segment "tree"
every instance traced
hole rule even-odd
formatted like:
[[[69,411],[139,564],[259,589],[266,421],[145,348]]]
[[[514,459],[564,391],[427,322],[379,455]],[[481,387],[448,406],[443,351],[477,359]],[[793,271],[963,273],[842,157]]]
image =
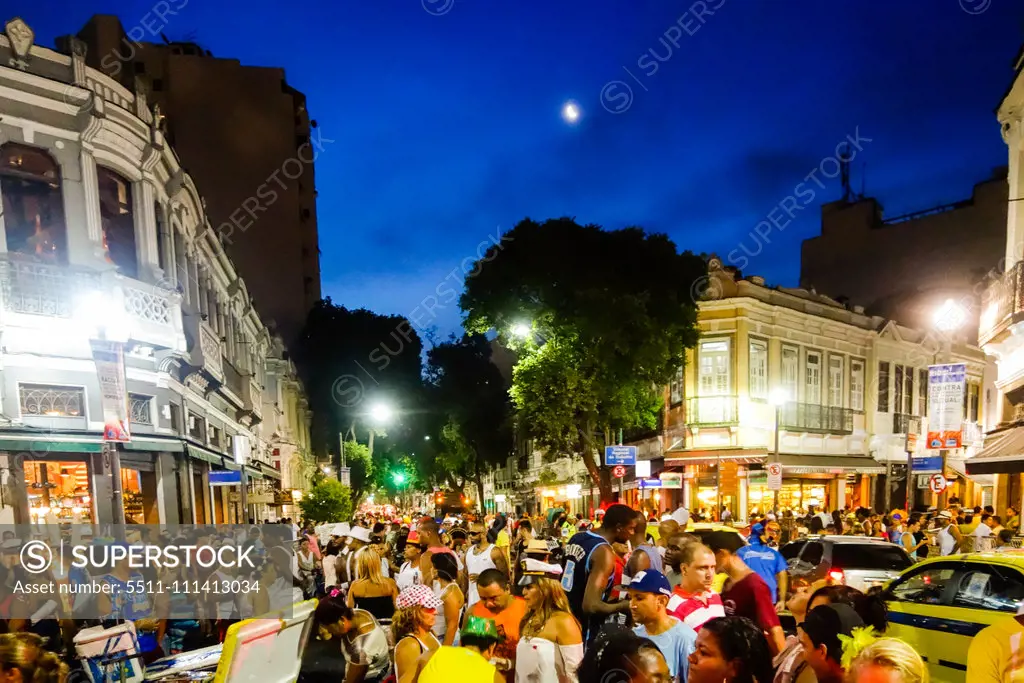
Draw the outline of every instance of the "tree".
[[[351,493],[348,487],[333,479],[325,479],[315,486],[298,502],[304,519],[317,524],[344,522],[351,519],[354,507]]]
[[[685,350],[697,342],[697,307],[692,294],[706,275],[705,261],[689,252],[680,253],[669,237],[633,228],[611,231],[565,218],[538,223],[527,218],[507,234],[500,249],[493,247],[478,261],[460,299],[466,329],[473,334],[494,330],[520,355],[513,374],[512,395],[519,425],[542,446],[557,453],[580,454],[604,501],[612,499],[609,472],[603,464],[603,447],[612,443],[617,430],[655,426],[660,405],[659,393],[684,361]],[[512,329],[530,333],[522,341],[509,334]]]
[[[467,335],[459,339],[453,338],[430,349],[427,354],[428,397],[431,405],[432,427],[437,432],[434,453],[434,474],[450,487],[462,493],[466,482],[476,483],[477,499],[483,504],[483,474],[491,467],[504,464],[512,449],[511,408],[508,385],[497,366],[492,361],[491,343],[484,335]]]
[[[386,402],[395,409],[398,423],[386,426],[390,440],[403,440],[414,427],[404,416],[416,415],[422,404],[422,341],[405,317],[378,314],[364,309],[352,310],[336,305],[328,298],[317,303],[310,312],[295,350],[297,363],[310,400],[313,414],[312,437],[315,451],[322,456],[331,453],[333,466],[340,466],[339,435],[346,439],[346,459],[351,471],[352,493],[359,498],[372,486],[373,467],[369,454],[354,447],[355,440],[367,440],[372,426],[368,418],[369,407],[376,401]]]

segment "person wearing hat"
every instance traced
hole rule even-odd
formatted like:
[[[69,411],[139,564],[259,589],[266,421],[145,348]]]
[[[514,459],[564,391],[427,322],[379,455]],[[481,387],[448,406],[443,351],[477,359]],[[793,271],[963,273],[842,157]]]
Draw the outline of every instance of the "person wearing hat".
[[[936,522],[938,529],[936,536],[936,542],[939,547],[940,555],[945,556],[954,554],[959,548],[963,542],[963,536],[957,525],[953,523],[953,516],[949,511],[943,510],[936,515]]]
[[[772,591],[773,601],[780,612],[783,608],[788,591],[788,566],[786,561],[778,550],[767,545],[765,541],[765,527],[763,523],[757,523],[752,528],[748,545],[740,548],[737,553],[746,565],[760,576]]]
[[[461,646],[443,646],[436,650],[422,655],[419,661],[418,676],[414,679],[420,683],[451,683],[455,681],[462,683],[504,683],[504,677],[490,661],[497,645],[501,639],[494,621],[476,616],[468,616],[464,628],[460,631]]]
[[[346,535],[348,543],[344,559],[344,570],[339,578],[346,585],[350,584],[359,578],[357,566],[355,562],[355,556],[358,550],[368,545],[371,541],[369,529],[359,526],[352,526],[348,531]]]
[[[418,532],[414,530],[410,532],[406,540],[404,551],[404,561],[399,570],[396,577],[396,583],[401,591],[415,585],[423,583],[422,575],[419,564],[423,548]]]
[[[417,583],[405,589],[398,596],[396,602],[397,607],[392,621],[393,637],[396,644],[394,651],[395,675],[397,683],[412,683],[417,675],[419,658],[426,653],[435,651],[441,647],[441,643],[432,632],[437,610],[442,604],[429,587]]]
[[[810,611],[798,629],[799,637],[807,664],[814,672],[818,683],[841,683],[846,676],[842,664],[844,644],[843,638],[851,638],[855,629],[864,628],[864,622],[854,609],[847,605],[838,603],[829,605],[816,607]]]
[[[563,575],[562,566],[528,558],[524,562],[522,576],[520,580],[527,609],[526,614],[521,623],[519,643],[516,652],[516,679],[533,683],[561,683],[565,681],[576,681],[576,670],[584,655],[583,634],[579,624],[572,614],[560,581]]]
[[[767,636],[772,656],[777,655],[785,647],[785,636],[774,603],[771,590],[762,578],[747,566],[738,554],[745,544],[737,533],[722,531],[715,531],[705,535],[705,543],[714,553],[718,572],[725,573],[727,577],[721,595],[727,616],[743,616],[754,622]]]
[[[656,570],[639,571],[624,589],[628,592],[630,603],[630,612],[636,625],[633,630],[638,636],[650,639],[660,650],[668,665],[670,675],[678,682],[685,682],[688,678],[688,658],[694,652],[697,635],[695,630],[667,613],[667,607],[673,593],[668,579]]]

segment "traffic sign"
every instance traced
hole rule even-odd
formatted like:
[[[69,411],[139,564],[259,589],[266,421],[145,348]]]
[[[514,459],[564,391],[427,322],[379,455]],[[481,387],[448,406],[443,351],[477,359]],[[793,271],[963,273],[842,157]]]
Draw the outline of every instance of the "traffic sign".
[[[940,494],[944,491],[947,485],[947,479],[941,474],[934,474],[929,479],[929,488],[933,493]]]
[[[767,485],[769,490],[780,491],[782,487],[782,467],[781,463],[774,462],[767,465]]]
[[[613,477],[623,479],[626,473],[626,468],[622,465],[617,465],[613,470]]]
[[[606,446],[605,453],[605,465],[609,466],[616,465],[622,465],[635,466],[637,457],[637,446],[619,446]]]

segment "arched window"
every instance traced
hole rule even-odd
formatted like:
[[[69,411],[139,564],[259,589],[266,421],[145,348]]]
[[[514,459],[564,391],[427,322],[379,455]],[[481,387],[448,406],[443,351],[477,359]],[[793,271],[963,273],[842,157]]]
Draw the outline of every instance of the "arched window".
[[[8,252],[31,257],[44,262],[66,264],[66,230],[62,202],[60,169],[58,164],[46,151],[14,143],[9,143],[0,148],[0,191],[3,201],[3,214]]]
[[[131,183],[113,171],[102,167],[97,167],[103,244],[108,262],[116,266],[119,272],[128,277],[137,278],[138,272]]]

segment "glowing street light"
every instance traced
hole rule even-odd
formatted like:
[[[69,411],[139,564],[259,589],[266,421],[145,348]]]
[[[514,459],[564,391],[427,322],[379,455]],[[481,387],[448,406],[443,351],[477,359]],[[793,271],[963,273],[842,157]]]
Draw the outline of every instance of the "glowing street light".
[[[402,486],[406,480],[406,476],[404,472],[400,471],[397,471],[392,474],[392,479],[394,483],[398,486]]]
[[[947,299],[934,313],[933,320],[935,327],[946,332],[951,332],[962,327],[966,321],[967,315],[966,309],[952,299]]]
[[[786,403],[789,399],[788,392],[782,388],[776,388],[771,391],[769,395],[769,402],[775,406],[780,406]]]
[[[530,337],[532,332],[532,327],[525,323],[518,323],[513,326],[511,330],[512,334],[515,336],[525,339]]]
[[[424,441],[430,441],[431,439],[432,438],[428,435],[427,435],[425,436],[424,437]]]
[[[393,415],[393,411],[387,404],[381,403],[377,403],[370,407],[369,414],[371,419],[378,424],[384,424],[391,421]]]

